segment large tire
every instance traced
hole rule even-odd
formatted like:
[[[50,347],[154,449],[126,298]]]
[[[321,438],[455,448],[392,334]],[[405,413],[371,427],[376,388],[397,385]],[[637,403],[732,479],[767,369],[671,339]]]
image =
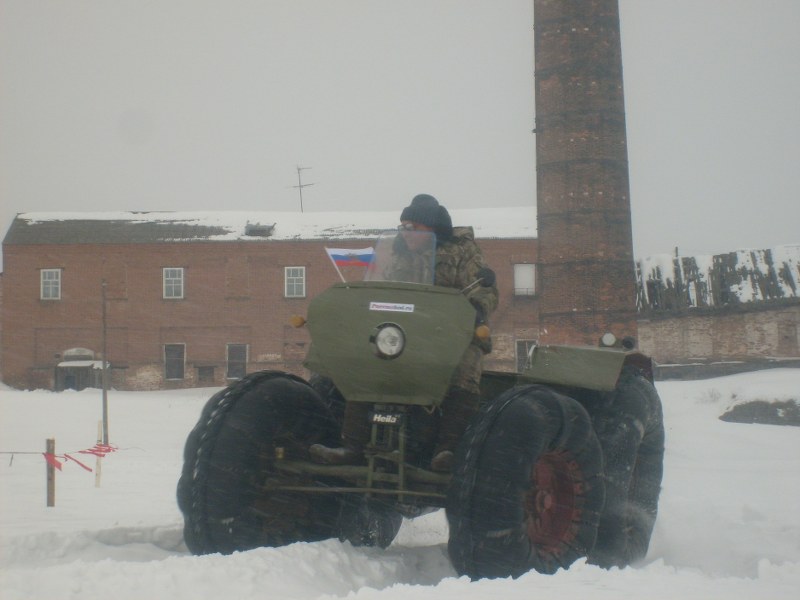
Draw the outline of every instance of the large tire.
[[[317,393],[325,405],[339,424],[343,423],[345,406],[346,401],[339,390],[335,386],[331,378],[314,373],[312,373],[309,378],[308,383]]]
[[[474,578],[519,576],[532,569],[542,573],[552,573],[587,555],[593,546],[604,501],[602,454],[588,416],[579,403],[545,386],[531,385],[511,389],[481,409],[468,429],[456,454],[456,464],[447,502],[447,515],[450,527],[449,554],[457,573]]]
[[[642,371],[634,367],[625,367],[614,392],[596,395],[592,400],[585,401],[584,405],[590,415],[605,457],[606,490],[606,504],[599,524],[597,541],[588,561],[606,568],[627,566],[646,557],[657,513],[662,478],[665,435],[661,402],[653,385]]]
[[[177,491],[178,504],[185,518],[184,539],[193,554],[228,553],[263,546],[277,546],[299,541],[312,541],[335,536],[335,526],[339,510],[338,498],[322,494],[303,494],[295,492],[264,493],[263,485],[270,481],[310,483],[300,479],[288,481],[276,472],[273,465],[277,447],[283,448],[287,458],[306,457],[308,445],[318,442],[328,443],[338,431],[334,420],[315,392],[301,379],[282,372],[265,371],[251,374],[213,396],[206,405],[197,424],[188,437],[184,452],[184,465]]]

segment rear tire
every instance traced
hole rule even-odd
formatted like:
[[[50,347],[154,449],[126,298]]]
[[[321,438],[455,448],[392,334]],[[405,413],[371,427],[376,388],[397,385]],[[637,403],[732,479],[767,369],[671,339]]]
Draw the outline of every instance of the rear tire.
[[[447,500],[447,515],[450,527],[449,554],[456,570],[473,578],[519,576],[532,569],[542,573],[552,573],[587,555],[594,545],[604,500],[602,452],[585,410],[575,401],[545,386],[531,385],[511,389],[481,409],[467,431],[456,455],[456,465]]]
[[[665,436],[661,401],[652,383],[637,368],[625,367],[615,390],[585,405],[590,414],[605,457],[606,489],[606,504],[599,524],[597,541],[588,561],[606,568],[627,566],[646,557],[656,518],[662,478]]]
[[[184,450],[184,464],[177,490],[178,503],[185,520],[184,536],[188,548],[193,554],[228,553],[263,546],[278,546],[300,541],[314,541],[334,536],[339,507],[337,498],[322,494],[304,494],[296,492],[264,492],[263,486],[270,482],[310,484],[310,480],[298,478],[290,481],[274,469],[276,448],[283,448],[287,458],[306,458],[309,444],[319,442],[328,443],[338,432],[335,422],[317,394],[300,378],[282,372],[264,371],[249,375],[213,396],[207,403],[196,426],[189,435]]]

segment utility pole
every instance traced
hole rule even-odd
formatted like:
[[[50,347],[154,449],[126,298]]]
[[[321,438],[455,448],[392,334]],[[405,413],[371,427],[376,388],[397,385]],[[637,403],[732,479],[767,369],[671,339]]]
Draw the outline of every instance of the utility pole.
[[[108,445],[109,441],[108,426],[108,386],[109,388],[108,375],[107,342],[107,301],[106,296],[107,284],[105,279],[102,279],[102,361],[103,359],[102,367],[102,441],[104,445]]]
[[[310,167],[302,167],[298,165],[296,167],[298,179],[298,185],[292,187],[299,189],[300,204],[301,214],[303,211],[303,199],[302,188],[310,186],[315,184],[313,183],[303,184],[301,177],[301,171],[310,169]]]

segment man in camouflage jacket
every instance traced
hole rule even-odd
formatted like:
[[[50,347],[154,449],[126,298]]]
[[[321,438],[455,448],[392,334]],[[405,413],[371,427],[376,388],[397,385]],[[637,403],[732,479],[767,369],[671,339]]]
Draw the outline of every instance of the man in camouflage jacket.
[[[432,196],[420,193],[401,213],[400,238],[404,231],[426,231],[435,233],[437,241],[434,272],[434,285],[463,289],[474,283],[480,276],[479,271],[486,267],[482,253],[476,242],[471,227],[453,227],[449,212]],[[475,338],[466,351],[451,381],[448,392],[441,406],[441,416],[438,434],[432,455],[431,468],[436,471],[449,472],[452,468],[454,450],[479,404],[483,354],[491,350],[491,341]],[[366,416],[368,406],[363,403],[347,403],[342,432],[343,448],[330,448],[316,444],[309,449],[313,459],[323,463],[346,464],[362,461],[362,452],[370,434]],[[466,295],[476,310],[476,325],[485,323],[488,316],[498,305],[498,294],[496,286],[477,286],[471,288]],[[402,271],[414,269],[427,262],[407,249],[397,252],[398,260],[393,269],[399,280],[403,280]]]

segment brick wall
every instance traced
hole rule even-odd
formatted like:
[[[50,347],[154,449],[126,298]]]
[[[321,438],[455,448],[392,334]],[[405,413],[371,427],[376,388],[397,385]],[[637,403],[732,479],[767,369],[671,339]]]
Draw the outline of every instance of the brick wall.
[[[695,361],[739,361],[800,358],[800,302],[792,306],[753,305],[749,307],[726,311],[720,310],[639,320],[639,348],[660,363],[683,363]]]
[[[227,343],[248,344],[247,372],[263,369],[281,369],[304,375],[302,364],[309,342],[307,331],[288,326],[291,315],[305,314],[309,299],[339,280],[319,241],[236,241],[114,245],[110,244],[8,245],[4,246],[5,294],[2,310],[2,351],[3,381],[17,388],[54,388],[55,371],[66,350],[78,347],[91,349],[96,359],[102,358],[102,281],[106,280],[107,344],[113,386],[118,389],[153,389],[225,384]],[[489,263],[496,271],[501,292],[501,303],[491,322],[497,347],[487,363],[493,368],[514,370],[516,339],[535,339],[539,319],[535,296],[515,298],[513,288],[513,263],[537,261],[535,239],[517,240],[479,240]],[[179,380],[165,380],[164,344],[185,344],[185,377]],[[178,300],[162,299],[162,270],[165,266],[184,268],[185,298]],[[284,298],[284,267],[306,267],[306,298]],[[40,272],[44,268],[62,269],[61,300],[40,300]],[[367,240],[336,240],[336,247],[365,247]],[[360,279],[360,272],[345,275]]]
[[[539,302],[538,295],[515,295],[514,284],[514,264],[536,264],[538,259],[535,239],[521,239],[519,240],[478,240],[487,262],[496,271],[499,294],[499,306],[490,319],[493,343],[493,352],[485,357],[485,368],[495,370],[516,371],[516,346],[518,341],[539,340]]]
[[[1,327],[3,380],[14,387],[53,389],[56,368],[69,348],[89,348],[99,361],[102,353],[102,279],[106,280],[108,357],[112,365],[112,385],[118,389],[155,389],[226,384],[226,344],[248,344],[247,371],[278,369],[306,375],[302,365],[309,343],[307,331],[287,325],[292,314],[305,314],[309,299],[339,280],[323,250],[325,243],[312,241],[272,242],[267,241],[112,245],[5,246]],[[782,302],[750,303],[722,309],[694,309],[677,313],[639,315],[639,348],[663,364],[698,360],[713,361],[800,357],[800,300],[786,299]],[[514,295],[514,264],[538,264],[536,239],[479,239],[488,263],[497,272],[501,303],[491,319],[494,349],[485,359],[486,369],[515,371],[519,344],[540,340],[540,295]],[[626,321],[615,322],[612,310],[596,315],[587,312],[561,321],[551,316],[551,340],[569,341],[589,330],[625,330]],[[610,280],[575,268],[548,282],[552,289],[561,287],[580,302],[582,296],[573,292],[577,280],[592,282],[588,288],[603,299],[619,292]],[[185,378],[167,381],[164,377],[164,344],[186,344]],[[307,298],[293,299],[284,298],[284,270],[286,266],[305,266],[307,271]],[[162,300],[162,267],[185,268],[185,299]],[[63,268],[61,301],[39,300],[39,269]],[[337,247],[365,247],[368,240],[337,241]],[[359,268],[346,273],[349,279],[360,279]]]
[[[705,362],[743,361],[747,362],[782,361],[800,358],[800,295],[800,245],[786,245],[762,250],[742,250],[711,256],[679,256],[657,255],[638,261],[637,277],[640,347],[661,363],[678,364]]]

